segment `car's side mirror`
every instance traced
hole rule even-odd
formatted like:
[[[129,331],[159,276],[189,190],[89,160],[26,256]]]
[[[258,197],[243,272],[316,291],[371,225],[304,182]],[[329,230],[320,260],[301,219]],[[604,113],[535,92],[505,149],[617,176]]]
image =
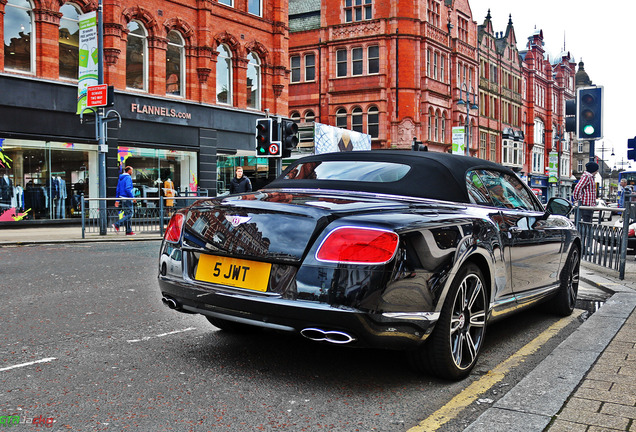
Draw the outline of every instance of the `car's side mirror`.
[[[567,200],[563,198],[553,197],[548,202],[546,206],[546,211],[545,215],[546,219],[549,215],[556,215],[567,216],[571,211],[573,207],[571,203]]]

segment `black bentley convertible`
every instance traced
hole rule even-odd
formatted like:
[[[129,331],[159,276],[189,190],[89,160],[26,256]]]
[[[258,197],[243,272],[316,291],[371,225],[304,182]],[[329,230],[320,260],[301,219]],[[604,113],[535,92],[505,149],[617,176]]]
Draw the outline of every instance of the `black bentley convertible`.
[[[227,331],[246,331],[261,327],[297,333],[311,340],[343,345],[404,350],[414,367],[452,380],[466,377],[476,363],[489,322],[543,301],[560,316],[572,313],[578,291],[581,239],[567,216],[571,208],[565,199],[554,198],[544,207],[513,171],[480,159],[433,152],[371,151],[325,154],[299,159],[264,189],[251,193],[200,200],[172,216],[160,250],[159,284],[164,304],[179,312],[203,314],[214,326]]]

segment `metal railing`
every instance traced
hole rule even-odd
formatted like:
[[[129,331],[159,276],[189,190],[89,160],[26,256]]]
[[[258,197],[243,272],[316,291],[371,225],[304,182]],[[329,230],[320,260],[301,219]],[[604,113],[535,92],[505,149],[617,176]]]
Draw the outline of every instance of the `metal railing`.
[[[189,206],[198,199],[207,197],[207,191],[202,191],[189,196],[140,198],[86,198],[82,195],[80,199],[80,208],[82,224],[82,238],[85,238],[86,233],[102,233],[100,201],[107,203],[103,208],[106,212],[106,233],[115,231],[112,225],[123,217],[123,208],[114,206],[116,201],[133,200],[133,216],[131,220],[132,231],[136,233],[156,233],[162,237],[166,225],[176,210]]]
[[[635,195],[625,194],[625,208],[578,206],[577,205],[575,213],[576,226],[581,235],[582,243],[582,259],[600,266],[608,268],[619,272],[619,278],[624,280],[626,262],[629,225],[634,219],[634,210],[636,210],[636,202],[631,202],[630,198]],[[602,225],[603,216],[607,213],[613,214],[622,213],[622,225]],[[582,222],[580,215],[580,210],[591,210],[599,214],[590,222]]]

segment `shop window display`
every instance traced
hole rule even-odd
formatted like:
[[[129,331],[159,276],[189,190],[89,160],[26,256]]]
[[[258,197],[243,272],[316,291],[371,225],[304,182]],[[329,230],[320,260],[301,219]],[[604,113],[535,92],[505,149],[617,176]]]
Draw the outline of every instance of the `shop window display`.
[[[88,197],[97,195],[97,153],[94,146],[85,144],[7,139],[0,138],[0,202],[0,222],[49,219],[63,219],[81,216],[80,211],[81,195]]]
[[[241,166],[244,171],[244,175],[249,178],[252,184],[253,190],[261,189],[274,179],[269,177],[269,162],[268,158],[258,158],[253,156],[233,155],[219,155],[217,157],[217,193],[221,194],[229,191],[230,182],[235,175],[235,171],[236,167]]]
[[[126,165],[134,168],[133,188],[135,196],[139,198],[137,205],[141,207],[158,207],[158,200],[148,199],[144,200],[143,198],[174,197],[189,195],[198,191],[197,168],[197,156],[196,152],[144,148],[120,146],[118,150],[118,160],[120,173]],[[174,206],[177,200],[165,200],[166,206]]]

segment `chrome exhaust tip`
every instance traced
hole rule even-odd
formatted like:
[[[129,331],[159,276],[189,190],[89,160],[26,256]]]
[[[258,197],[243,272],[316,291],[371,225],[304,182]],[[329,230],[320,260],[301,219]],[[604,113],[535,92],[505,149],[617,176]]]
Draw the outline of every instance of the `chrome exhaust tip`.
[[[316,328],[306,328],[300,331],[300,333],[302,336],[311,340],[319,342],[327,342],[335,344],[346,344],[354,342],[358,339],[345,332],[332,330],[328,331]]]
[[[178,308],[178,304],[177,303],[174,299],[167,297],[162,297],[162,303],[168,307],[169,308],[175,310]]]

